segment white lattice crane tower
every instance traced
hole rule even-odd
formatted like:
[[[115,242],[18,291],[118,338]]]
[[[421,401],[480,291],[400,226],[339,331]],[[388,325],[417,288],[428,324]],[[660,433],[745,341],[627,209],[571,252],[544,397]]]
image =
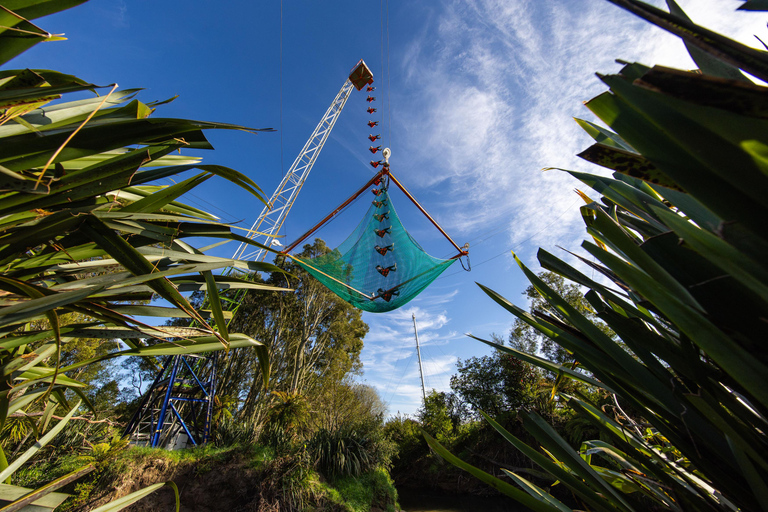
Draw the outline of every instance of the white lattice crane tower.
[[[372,83],[373,75],[362,58],[353,69],[345,82],[277,188],[251,228],[248,238],[267,246],[272,245],[282,226],[336,122],[353,88],[360,90],[366,85]],[[267,251],[242,242],[232,258],[254,261],[264,261]]]

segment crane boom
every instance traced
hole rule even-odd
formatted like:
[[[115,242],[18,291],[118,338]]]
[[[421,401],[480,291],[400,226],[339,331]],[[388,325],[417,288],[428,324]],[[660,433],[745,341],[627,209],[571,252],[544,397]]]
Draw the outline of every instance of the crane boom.
[[[362,59],[352,71],[286,174],[252,226],[248,238],[268,246],[275,240],[294,202],[306,180],[315,162],[330,134],[353,88],[361,89],[364,85],[373,81],[373,75]],[[232,258],[255,261],[264,261],[267,251],[263,249],[256,249],[251,245],[242,242]]]

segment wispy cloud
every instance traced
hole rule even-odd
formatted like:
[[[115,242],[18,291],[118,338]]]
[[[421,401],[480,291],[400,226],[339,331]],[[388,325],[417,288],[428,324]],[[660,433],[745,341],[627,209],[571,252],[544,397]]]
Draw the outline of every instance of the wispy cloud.
[[[574,155],[591,142],[571,118],[575,116],[594,119],[580,103],[606,89],[592,73],[617,71],[616,58],[690,68],[694,66],[679,40],[606,2],[537,0],[477,0],[468,2],[446,1],[425,25],[424,30],[409,43],[402,60],[405,94],[397,100],[396,120],[411,167],[408,172],[419,186],[444,189],[452,213],[445,221],[453,231],[478,234],[506,218],[509,244],[533,235],[535,244],[545,245],[581,229],[577,207],[567,208],[574,203],[574,180],[559,171],[540,173],[543,167],[554,166],[600,172],[596,167],[579,161]],[[690,5],[690,15],[705,24],[719,20],[722,30],[740,37],[749,36],[749,29],[736,23],[724,26],[720,12],[734,7],[711,0]]]
[[[113,5],[109,12],[109,16],[113,24],[117,28],[129,28],[130,24],[129,25],[128,6],[124,0],[117,0]]]
[[[417,361],[413,317],[415,317],[424,364],[425,379],[429,388],[448,391],[450,375],[455,371],[456,356],[446,352],[444,348],[448,343],[464,336],[448,328],[449,320],[446,313],[441,306],[430,301],[430,305],[425,307],[410,305],[384,315],[366,315],[365,319],[371,328],[365,339],[365,349],[362,356],[367,382],[378,390],[380,394],[389,404],[391,414],[399,410],[411,413],[419,406],[421,400],[420,379]]]
[[[591,140],[571,118],[576,117],[597,121],[581,103],[607,89],[593,73],[615,73],[620,67],[614,59],[692,69],[694,65],[679,39],[606,2],[587,0],[560,1],[554,0],[445,0],[425,8],[424,24],[392,61],[402,82],[393,87],[393,131],[398,173],[408,175],[410,184],[435,193],[429,207],[452,233],[476,246],[485,243],[500,249],[524,246],[527,251],[539,246],[552,250],[558,244],[573,248],[585,237],[578,209],[580,201],[573,191],[580,184],[560,171],[540,171],[549,166],[599,173],[600,169],[573,156],[589,145]],[[386,319],[366,317],[371,326],[364,353],[367,376],[390,403],[390,411],[415,411],[420,400],[411,315],[417,316],[421,343],[435,355],[434,380],[445,389],[456,360],[444,343],[463,337],[452,331],[445,307],[456,292],[443,290],[444,294],[416,300],[409,307],[387,315]],[[694,21],[754,46],[753,34],[765,34],[762,18],[734,12],[736,5],[718,0],[680,1]],[[495,328],[475,325],[472,331],[485,337]],[[522,253],[526,261],[533,255]]]

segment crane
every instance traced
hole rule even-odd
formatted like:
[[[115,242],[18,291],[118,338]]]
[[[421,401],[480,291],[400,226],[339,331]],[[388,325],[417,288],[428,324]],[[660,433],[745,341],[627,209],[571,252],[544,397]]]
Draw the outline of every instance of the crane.
[[[152,384],[144,394],[139,407],[123,432],[133,445],[179,449],[184,448],[189,444],[195,446],[209,441],[211,437],[211,424],[216,387],[216,354],[210,357],[191,355],[170,356],[163,363]],[[247,237],[266,246],[279,245],[276,239],[283,224],[346,103],[353,89],[359,90],[373,82],[373,74],[361,58],[351,71],[338,93],[256,220]],[[253,245],[242,243],[234,253],[233,259],[263,261],[268,251],[262,248],[253,251]],[[236,310],[245,290],[239,290],[234,298],[225,304],[231,316]],[[224,274],[230,274],[235,270],[228,268]]]
[[[359,90],[373,81],[373,75],[362,58],[352,71],[291,166],[252,226],[249,238],[266,246],[277,245],[275,238],[279,232],[295,200],[298,195],[348,99],[353,88]],[[256,261],[263,261],[267,252],[264,248],[248,252],[252,246],[242,242],[232,258]]]

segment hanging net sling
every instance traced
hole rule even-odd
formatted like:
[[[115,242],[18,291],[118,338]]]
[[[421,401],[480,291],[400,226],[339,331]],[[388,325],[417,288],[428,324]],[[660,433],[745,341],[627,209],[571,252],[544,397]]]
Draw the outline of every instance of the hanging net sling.
[[[292,260],[306,270],[334,293],[359,309],[370,312],[386,312],[399,308],[414,298],[460,257],[468,254],[447,237],[460,252],[451,259],[440,259],[427,254],[405,229],[396,212],[390,198],[387,185],[393,180],[440,231],[445,233],[391,174],[385,169],[316,227],[286,249],[283,254],[289,251],[373,184],[379,187],[371,189],[374,195],[372,203],[363,219],[349,237],[333,251],[315,258],[302,258],[290,256]]]

